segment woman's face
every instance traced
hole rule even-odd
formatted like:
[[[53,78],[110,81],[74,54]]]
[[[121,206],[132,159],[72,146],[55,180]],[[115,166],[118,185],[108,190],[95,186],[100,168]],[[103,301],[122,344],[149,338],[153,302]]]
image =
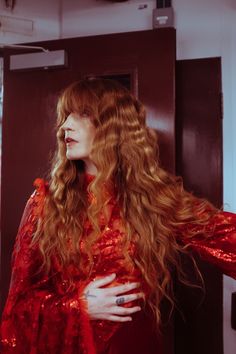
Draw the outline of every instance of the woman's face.
[[[93,142],[95,134],[95,128],[92,122],[92,118],[88,115],[84,113],[85,114],[74,113],[70,113],[69,115],[63,124],[61,128],[65,131],[66,157],[70,160],[75,160],[80,159],[85,161],[89,161],[89,156],[92,149]]]

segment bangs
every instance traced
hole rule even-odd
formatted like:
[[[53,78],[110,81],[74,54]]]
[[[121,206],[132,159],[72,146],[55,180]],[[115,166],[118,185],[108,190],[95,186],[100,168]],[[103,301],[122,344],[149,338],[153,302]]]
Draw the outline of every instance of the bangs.
[[[85,113],[95,118],[97,116],[98,104],[99,100],[95,93],[85,84],[80,82],[76,82],[71,85],[67,88],[64,91],[59,98],[57,107],[58,121],[58,126],[62,125],[70,113],[74,112],[75,113],[83,114]]]

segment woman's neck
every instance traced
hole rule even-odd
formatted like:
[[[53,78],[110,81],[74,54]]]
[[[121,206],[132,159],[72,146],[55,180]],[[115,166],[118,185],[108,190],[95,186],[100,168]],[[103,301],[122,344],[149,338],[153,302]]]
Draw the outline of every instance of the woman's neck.
[[[96,175],[97,173],[97,169],[93,162],[90,160],[84,160],[85,164],[85,169],[86,173],[92,175]]]

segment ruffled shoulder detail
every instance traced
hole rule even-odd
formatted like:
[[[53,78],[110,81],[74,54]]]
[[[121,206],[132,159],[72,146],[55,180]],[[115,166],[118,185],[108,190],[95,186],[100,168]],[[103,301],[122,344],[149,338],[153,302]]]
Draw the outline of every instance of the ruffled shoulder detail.
[[[45,196],[47,195],[49,188],[49,183],[43,179],[41,178],[36,178],[33,183],[33,184],[36,188],[31,197],[32,202],[33,206],[33,213],[35,217],[38,217],[42,215],[43,208],[44,204]]]
[[[38,192],[42,194],[46,194],[49,185],[48,182],[41,178],[36,178],[33,183],[34,186],[36,187],[37,191]]]
[[[47,193],[48,189],[48,183],[41,178],[37,178],[34,182],[35,189],[28,199],[26,204],[24,210],[18,230],[15,246],[15,253],[18,253],[21,248],[25,247],[29,250],[29,245],[31,241],[33,233],[35,232],[35,228],[40,217],[42,217],[45,201],[45,197]]]

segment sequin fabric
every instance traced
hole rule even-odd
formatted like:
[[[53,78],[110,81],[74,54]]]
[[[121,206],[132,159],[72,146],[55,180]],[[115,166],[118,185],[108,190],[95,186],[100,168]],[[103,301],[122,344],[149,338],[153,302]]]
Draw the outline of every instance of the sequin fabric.
[[[209,223],[206,227],[206,232],[209,237],[204,237],[201,231],[201,227],[189,225],[181,227],[177,234],[181,242],[185,244],[189,244],[191,248],[199,254],[202,259],[214,265],[224,273],[236,279],[236,214],[228,212],[222,212],[220,211],[211,218]],[[186,228],[190,228],[196,234],[191,240],[184,238]],[[204,211],[199,217],[204,217]]]
[[[88,281],[84,282],[79,271],[75,269],[69,269],[73,274],[76,281],[76,289],[68,290],[66,274],[62,273],[56,261],[53,262],[53,270],[48,276],[39,271],[41,260],[37,246],[30,247],[31,240],[39,217],[42,215],[44,199],[48,189],[47,183],[41,179],[36,179],[34,184],[36,188],[26,205],[17,235],[12,258],[12,275],[9,293],[2,318],[1,331],[1,354],[97,354],[108,353],[107,349],[115,334],[122,327],[128,325],[107,321],[90,321],[86,309],[86,304],[81,295]],[[122,242],[125,232],[121,221],[119,208],[115,202],[115,198],[112,198],[107,207],[108,222],[100,215],[101,235],[93,248],[93,255],[94,267],[89,281],[115,272],[117,275],[116,280],[112,285],[133,281],[141,281],[145,289],[140,273],[131,262],[126,261],[123,253]],[[188,242],[204,259],[216,265],[225,273],[236,278],[236,214],[221,212],[214,216],[207,227],[209,235],[207,239],[199,235],[196,227],[196,236]],[[176,234],[182,244],[187,242],[184,236],[188,224],[177,231]],[[87,219],[84,225],[84,235],[89,232],[91,226]],[[94,176],[86,175],[86,182],[88,186]],[[131,245],[130,250],[131,258],[135,249],[135,245]],[[95,202],[93,197],[90,193],[89,202]],[[81,250],[83,253],[83,241],[81,241]]]

